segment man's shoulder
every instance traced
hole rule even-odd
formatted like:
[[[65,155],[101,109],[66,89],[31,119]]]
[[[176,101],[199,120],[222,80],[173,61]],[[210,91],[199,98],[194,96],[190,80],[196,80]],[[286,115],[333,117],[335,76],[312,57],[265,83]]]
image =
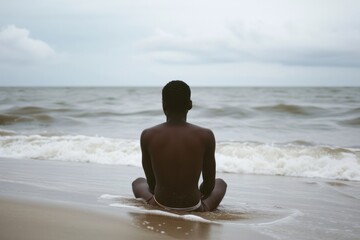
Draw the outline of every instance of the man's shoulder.
[[[184,125],[184,131],[189,131],[189,130],[195,135],[200,135],[209,138],[214,138],[214,135],[211,129],[210,129],[196,125],[191,123],[186,123],[188,124]],[[168,131],[166,123],[162,123],[157,125],[144,129],[141,135],[142,138],[145,138],[150,137],[159,133],[167,132]]]
[[[153,133],[162,129],[164,125],[164,123],[163,123],[161,124],[160,124],[147,128],[143,130],[141,135],[144,136],[153,134]]]
[[[197,125],[190,123],[187,124],[191,127],[191,128],[196,129],[200,131],[208,132],[212,132],[212,130],[208,128],[207,128]]]
[[[189,125],[192,129],[200,134],[205,136],[208,137],[214,137],[213,131],[211,129],[203,127],[193,124],[188,123],[190,124]]]

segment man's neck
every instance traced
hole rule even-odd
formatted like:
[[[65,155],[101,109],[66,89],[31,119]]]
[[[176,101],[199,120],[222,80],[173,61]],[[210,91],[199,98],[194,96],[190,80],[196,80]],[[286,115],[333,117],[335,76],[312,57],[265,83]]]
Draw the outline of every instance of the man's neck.
[[[166,116],[166,121],[167,123],[176,124],[186,123],[187,118],[187,114],[185,113],[172,113],[174,114],[170,114]]]

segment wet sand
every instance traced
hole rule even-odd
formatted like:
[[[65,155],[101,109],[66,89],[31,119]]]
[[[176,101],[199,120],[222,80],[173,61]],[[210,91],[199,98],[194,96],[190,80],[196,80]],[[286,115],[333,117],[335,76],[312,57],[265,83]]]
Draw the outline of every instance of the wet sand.
[[[94,239],[154,239],[166,239],[166,236],[159,236],[154,233],[140,231],[124,219],[108,215],[95,213],[90,211],[81,210],[73,207],[66,207],[59,205],[41,203],[37,202],[21,201],[13,199],[2,199],[0,202],[0,211],[1,215],[0,222],[0,238],[9,240],[22,239],[34,240],[65,239],[69,240]]]
[[[218,210],[212,213],[182,214],[165,212],[158,209],[152,209],[132,197],[131,180],[143,175],[141,169],[133,167],[24,159],[12,159],[0,158],[0,239],[151,239],[297,239],[357,239],[360,234],[360,182],[304,178],[293,178],[277,176],[264,176],[224,174],[217,175],[228,181],[228,192]]]

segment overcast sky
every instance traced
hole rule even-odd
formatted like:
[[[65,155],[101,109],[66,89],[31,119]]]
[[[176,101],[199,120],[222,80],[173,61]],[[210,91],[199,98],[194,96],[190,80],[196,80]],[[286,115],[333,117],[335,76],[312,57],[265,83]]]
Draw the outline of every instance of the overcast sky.
[[[191,1],[179,0],[28,0],[0,0],[0,86],[160,86],[172,79],[183,79],[193,86],[354,86],[360,86],[360,0],[262,0],[243,1],[239,0],[197,0]]]

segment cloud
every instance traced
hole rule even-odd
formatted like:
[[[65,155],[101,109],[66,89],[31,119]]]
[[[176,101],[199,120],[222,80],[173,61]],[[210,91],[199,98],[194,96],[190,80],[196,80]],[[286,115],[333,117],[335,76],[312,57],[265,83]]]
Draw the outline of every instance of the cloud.
[[[16,24],[0,29],[0,85],[7,81],[9,85],[31,85],[31,81],[36,85],[49,85],[49,79],[54,79],[54,85],[163,85],[163,79],[193,79],[195,85],[292,85],[298,85],[304,81],[310,85],[317,80],[325,85],[347,84],[360,85],[360,20],[359,16],[360,0],[305,0],[299,1],[277,0],[225,0],[221,1],[211,0],[186,1],[180,0],[138,0],[126,1],[110,0],[106,1],[98,0],[34,0],[24,8],[19,8],[23,0],[3,1],[0,10],[0,22]],[[29,26],[23,30],[18,26]],[[15,40],[8,40],[10,35]],[[41,45],[36,48],[28,46]]]
[[[43,41],[31,38],[29,30],[23,28],[19,28],[14,25],[10,25],[0,30],[0,63],[7,64],[11,63],[20,64],[27,64],[42,61],[48,60],[56,56],[56,52],[48,44]]]
[[[358,67],[360,66],[360,46],[356,43],[360,42],[360,32],[357,27],[345,29],[340,27],[314,28],[301,28],[301,26],[291,25],[273,25],[261,23],[252,23],[248,24],[240,23],[239,24],[225,27],[221,29],[215,29],[211,32],[197,34],[196,31],[188,34],[171,33],[159,28],[154,31],[153,35],[139,42],[137,46],[141,49],[145,50],[147,57],[159,62],[173,64],[202,64],[213,63],[246,62],[279,63],[284,65]]]

